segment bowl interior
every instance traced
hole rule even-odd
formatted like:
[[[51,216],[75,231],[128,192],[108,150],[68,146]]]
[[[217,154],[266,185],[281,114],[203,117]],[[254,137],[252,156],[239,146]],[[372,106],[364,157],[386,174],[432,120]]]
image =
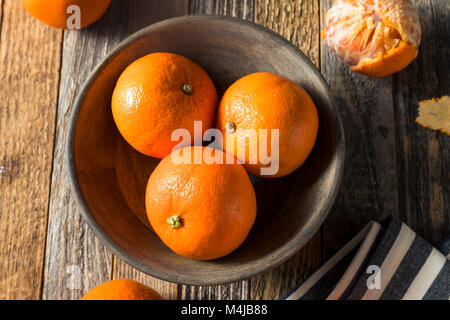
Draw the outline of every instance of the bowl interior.
[[[130,264],[149,274],[173,282],[208,285],[225,283],[246,278],[271,268],[287,259],[306,243],[322,222],[333,202],[340,179],[343,156],[343,145],[341,128],[338,115],[327,87],[322,78],[305,56],[285,40],[264,28],[242,21],[226,18],[197,16],[170,19],[151,26],[130,37],[108,56],[94,72],[83,88],[75,104],[68,141],[68,157],[73,189],[88,223],[94,231],[113,251]],[[277,179],[264,179],[252,177],[258,200],[258,210],[256,222],[248,237],[241,247],[226,257],[211,261],[195,261],[178,256],[165,246],[151,229],[146,217],[144,199],[147,180],[159,160],[142,155],[129,146],[119,134],[113,121],[110,106],[111,95],[120,73],[134,60],[147,54],[158,51],[177,53],[189,58],[199,64],[209,73],[221,95],[229,85],[239,78],[250,73],[262,71],[277,73],[296,81],[311,95],[319,111],[319,133],[316,145],[311,155],[302,167],[286,177]]]

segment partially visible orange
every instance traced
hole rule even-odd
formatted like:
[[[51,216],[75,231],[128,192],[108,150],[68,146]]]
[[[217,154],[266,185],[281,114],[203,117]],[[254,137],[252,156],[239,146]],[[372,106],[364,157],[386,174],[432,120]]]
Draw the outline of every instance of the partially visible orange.
[[[142,153],[157,158],[162,158],[168,155],[179,142],[170,140],[174,129],[186,129],[190,132],[193,143],[194,133],[194,121],[202,121],[203,133],[214,125],[216,110],[218,100],[216,88],[205,70],[191,60],[176,54],[159,52],[150,54],[139,59],[128,66],[119,77],[112,98],[112,111],[115,122],[121,134],[129,144]]]
[[[239,164],[224,164],[212,163],[207,159],[202,159],[195,165],[195,152],[211,154],[220,158],[225,162],[225,155],[222,151],[206,147],[196,146],[186,147],[176,151],[186,156],[190,163],[175,163],[169,155],[161,161],[152,173],[149,179],[146,192],[146,209],[148,217],[153,229],[164,243],[177,254],[189,258],[199,260],[211,260],[227,255],[240,246],[247,236],[255,220],[256,214],[256,196],[251,182],[243,166]]]
[[[421,27],[417,12],[410,0],[335,0],[334,4],[327,12],[325,16],[325,27],[321,34],[328,44],[329,48],[337,53],[338,57],[342,60],[354,71],[373,77],[382,77],[400,71],[411,63],[417,57],[421,34]]]
[[[162,296],[154,290],[149,287],[142,284],[136,281],[128,279],[115,279],[117,280],[112,280],[95,287],[86,293],[82,298],[82,300],[163,300]]]
[[[225,137],[223,148],[227,153],[235,155],[251,174],[271,178],[284,176],[292,172],[303,164],[312,150],[315,143],[318,130],[318,113],[314,102],[305,90],[299,85],[287,78],[271,73],[260,72],[248,75],[238,80],[229,87],[220,101],[216,124],[217,128],[221,130]],[[260,129],[267,130],[267,142],[268,155],[273,155],[271,147],[271,130],[278,130],[279,138],[278,144],[279,148],[279,170],[274,174],[262,175],[261,168],[268,168],[271,164],[264,163],[260,156],[261,152],[260,144],[265,137],[253,136],[251,132],[259,133]],[[252,149],[252,145],[257,147]]]
[[[21,0],[24,7],[30,14],[42,22],[53,27],[64,29],[67,29],[67,19],[71,16],[71,12],[67,12],[70,6],[75,5],[80,8],[81,16],[81,23],[80,27],[82,28],[96,21],[101,18],[108,8],[110,6],[111,0]]]

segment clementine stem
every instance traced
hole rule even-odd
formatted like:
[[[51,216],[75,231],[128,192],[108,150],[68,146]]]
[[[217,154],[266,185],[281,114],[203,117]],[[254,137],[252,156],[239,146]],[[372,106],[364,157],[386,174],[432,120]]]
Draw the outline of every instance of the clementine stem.
[[[234,123],[230,121],[226,123],[225,126],[226,130],[228,133],[232,133],[234,132],[236,127]]]
[[[175,215],[167,219],[167,222],[173,229],[181,227],[183,225],[181,217],[177,215]]]
[[[182,90],[185,94],[189,95],[193,93],[193,88],[191,84],[185,83],[184,85],[183,83]]]

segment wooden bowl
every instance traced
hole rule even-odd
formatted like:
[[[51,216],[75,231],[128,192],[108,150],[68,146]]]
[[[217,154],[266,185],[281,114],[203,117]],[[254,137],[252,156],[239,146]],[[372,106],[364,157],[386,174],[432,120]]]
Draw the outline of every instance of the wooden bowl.
[[[72,190],[78,202],[85,219],[96,235],[117,255],[131,265],[150,275],[172,282],[199,285],[216,285],[242,280],[273,268],[289,258],[301,248],[319,228],[333,204],[342,176],[344,156],[344,139],[341,121],[329,89],[318,71],[303,53],[285,39],[259,25],[237,19],[214,16],[185,16],[156,23],[127,38],[96,67],[81,89],[74,105],[67,140],[67,157]],[[152,230],[146,218],[144,199],[147,180],[159,160],[142,155],[129,146],[120,135],[113,121],[110,104],[112,93],[119,75],[134,60],[150,53],[159,51],[176,53],[189,58],[205,68],[214,81],[220,95],[237,79],[250,73],[261,71],[276,73],[296,81],[311,95],[319,111],[319,134],[314,150],[302,167],[286,177],[277,179],[264,179],[252,177],[258,200],[258,210],[256,222],[247,239],[240,247],[228,256],[210,261],[195,261],[179,256],[166,247]]]

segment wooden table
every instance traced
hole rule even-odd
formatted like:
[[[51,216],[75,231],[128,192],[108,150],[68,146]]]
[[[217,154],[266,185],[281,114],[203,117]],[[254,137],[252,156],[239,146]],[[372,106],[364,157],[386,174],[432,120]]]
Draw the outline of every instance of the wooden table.
[[[449,94],[450,47],[447,40],[450,30],[449,6],[445,1],[416,0],[423,28],[421,48],[417,60],[400,73],[381,79],[372,79],[352,72],[338,60],[319,37],[325,11],[330,7],[332,0],[191,0],[167,1],[139,0],[113,0],[112,6],[100,21],[81,31],[61,31],[45,26],[26,13],[19,0],[0,0],[1,33],[0,44],[0,299],[79,299],[89,288],[114,278],[131,278],[153,286],[168,299],[276,299],[319,267],[371,219],[379,220],[389,214],[399,217],[426,239],[435,244],[450,231],[449,217],[450,183],[450,137],[425,129],[414,123],[418,100]],[[345,176],[335,205],[322,227],[307,245],[288,261],[268,273],[230,285],[207,287],[179,285],[162,281],[141,273],[115,256],[96,239],[81,217],[70,190],[64,158],[64,145],[69,115],[81,84],[99,61],[124,38],[147,25],[166,18],[186,14],[214,14],[235,16],[261,24],[279,33],[303,50],[320,70],[334,93],[343,120],[346,136],[346,155]]]

